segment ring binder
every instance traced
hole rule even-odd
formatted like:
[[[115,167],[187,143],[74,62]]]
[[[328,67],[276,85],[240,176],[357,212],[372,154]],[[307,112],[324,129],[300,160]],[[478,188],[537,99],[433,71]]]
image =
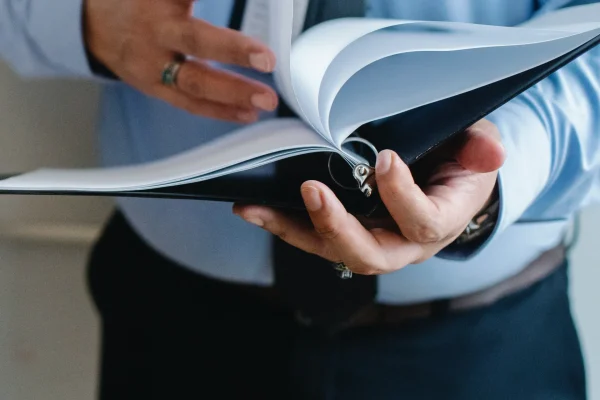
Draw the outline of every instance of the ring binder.
[[[363,164],[358,164],[354,169],[353,173],[354,177],[358,181],[359,188],[364,195],[368,198],[372,196],[376,187],[375,173],[375,169],[367,165]]]
[[[331,177],[334,182],[343,189],[352,190],[359,190],[368,198],[372,196],[376,188],[375,170],[367,161],[353,165],[352,174],[357,183],[357,187],[350,187],[339,182],[334,175],[331,165],[332,157],[337,153],[331,153],[328,160],[328,170]],[[370,141],[360,137],[354,136],[345,140],[343,144],[354,143],[359,143],[364,145],[374,153],[376,161],[378,154],[378,150]],[[351,167],[352,167],[351,161],[347,160]],[[364,158],[358,155],[357,155],[357,158]]]
[[[164,158],[140,164],[86,169],[39,169],[0,179],[0,194],[62,195],[159,198],[235,202],[303,210],[304,206],[299,187],[308,180],[318,180],[329,186],[350,214],[369,215],[382,207],[376,192],[376,176],[371,157],[341,146],[354,143],[366,146],[377,156],[377,149],[391,149],[410,166],[534,85],[600,44],[600,3],[552,12],[528,25],[512,28],[448,22],[344,19],[314,27],[293,43],[294,55],[292,64],[291,22],[293,15],[293,0],[270,2],[277,17],[272,19],[275,40],[272,44],[281,61],[275,75],[277,86],[288,104],[302,111],[300,118],[270,119],[241,128],[195,148]],[[309,163],[311,168],[291,168],[287,176],[273,176],[259,169],[268,165],[293,161],[295,166]],[[322,40],[337,32],[342,32],[346,42],[340,41],[332,51],[323,51]],[[407,48],[409,41],[402,40],[407,33],[417,36],[430,50],[423,52],[424,45]],[[332,154],[336,154],[347,162],[338,173]],[[408,86],[424,90],[398,92],[398,88]],[[362,137],[347,137],[359,128]],[[413,29],[388,29],[397,26]],[[245,174],[256,169],[258,174]],[[443,32],[457,33],[449,36]]]

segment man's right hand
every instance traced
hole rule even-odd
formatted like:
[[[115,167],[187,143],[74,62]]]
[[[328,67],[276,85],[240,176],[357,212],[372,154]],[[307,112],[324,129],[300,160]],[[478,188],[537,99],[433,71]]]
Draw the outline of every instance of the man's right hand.
[[[250,68],[267,73],[272,72],[276,61],[274,55],[267,46],[234,30],[214,26],[204,21],[192,17],[193,0],[86,0],[85,15],[85,32],[88,49],[94,57],[122,80],[144,93],[161,99],[177,107],[198,115],[224,120],[245,123],[256,121],[260,110],[272,111],[277,107],[278,97],[274,90],[269,86],[238,75],[211,67],[207,62],[212,61]],[[175,86],[165,86],[161,80],[161,74],[166,65],[178,55],[189,56],[181,68]]]

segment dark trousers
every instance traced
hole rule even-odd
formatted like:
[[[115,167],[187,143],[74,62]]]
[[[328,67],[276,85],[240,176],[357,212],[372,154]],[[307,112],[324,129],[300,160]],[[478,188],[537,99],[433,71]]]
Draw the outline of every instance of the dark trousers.
[[[356,328],[331,337],[296,324],[291,312],[234,286],[208,279],[175,265],[145,245],[118,213],[110,222],[93,251],[89,268],[89,285],[102,321],[100,399],[318,399],[495,400],[558,400],[585,399],[585,378],[581,350],[570,311],[566,265],[543,281],[488,308],[408,322],[398,326]]]

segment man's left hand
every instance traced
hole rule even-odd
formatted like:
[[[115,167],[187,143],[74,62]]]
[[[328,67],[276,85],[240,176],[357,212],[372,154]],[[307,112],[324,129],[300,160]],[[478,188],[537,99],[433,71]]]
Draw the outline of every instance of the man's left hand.
[[[333,262],[342,262],[355,273],[366,275],[386,274],[400,269],[407,265],[420,263],[432,257],[454,241],[464,230],[473,217],[488,203],[496,185],[498,172],[504,162],[505,154],[497,127],[487,120],[482,120],[467,130],[459,147],[454,149],[438,162],[424,185],[418,185],[410,169],[394,152],[387,150],[379,153],[376,169],[378,191],[389,213],[389,218],[382,220],[360,220],[348,213],[332,191],[321,182],[309,181],[302,185],[301,192],[311,220],[295,218],[282,211],[260,206],[234,206],[234,212],[249,222],[259,226],[276,235],[289,244]]]

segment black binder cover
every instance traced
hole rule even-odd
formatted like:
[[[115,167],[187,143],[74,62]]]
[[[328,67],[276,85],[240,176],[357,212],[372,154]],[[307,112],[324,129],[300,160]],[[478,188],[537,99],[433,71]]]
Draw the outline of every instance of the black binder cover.
[[[600,35],[582,46],[559,58],[530,70],[475,90],[412,110],[391,118],[385,123],[377,127],[377,131],[367,138],[379,149],[391,149],[397,152],[406,163],[412,165],[429,153],[512,99],[588,51],[600,44]],[[45,192],[9,192],[0,190],[0,194],[27,194],[162,198],[233,202],[252,204],[258,204],[302,210],[304,207],[299,188],[307,180],[318,180],[329,186],[336,194],[351,213],[360,215],[368,214],[375,210],[380,201],[376,194],[369,198],[365,197],[358,189],[354,190],[343,188],[331,178],[328,166],[329,154],[324,154],[298,156],[281,162],[293,162],[301,167],[304,157],[307,162],[321,164],[321,168],[311,168],[310,172],[319,169],[320,173],[308,172],[304,175],[301,171],[293,177],[279,178],[247,178],[235,174],[203,182],[153,190],[125,192],[75,192],[69,191]],[[349,167],[340,166],[335,174],[338,178],[343,175],[351,176],[351,171]]]

